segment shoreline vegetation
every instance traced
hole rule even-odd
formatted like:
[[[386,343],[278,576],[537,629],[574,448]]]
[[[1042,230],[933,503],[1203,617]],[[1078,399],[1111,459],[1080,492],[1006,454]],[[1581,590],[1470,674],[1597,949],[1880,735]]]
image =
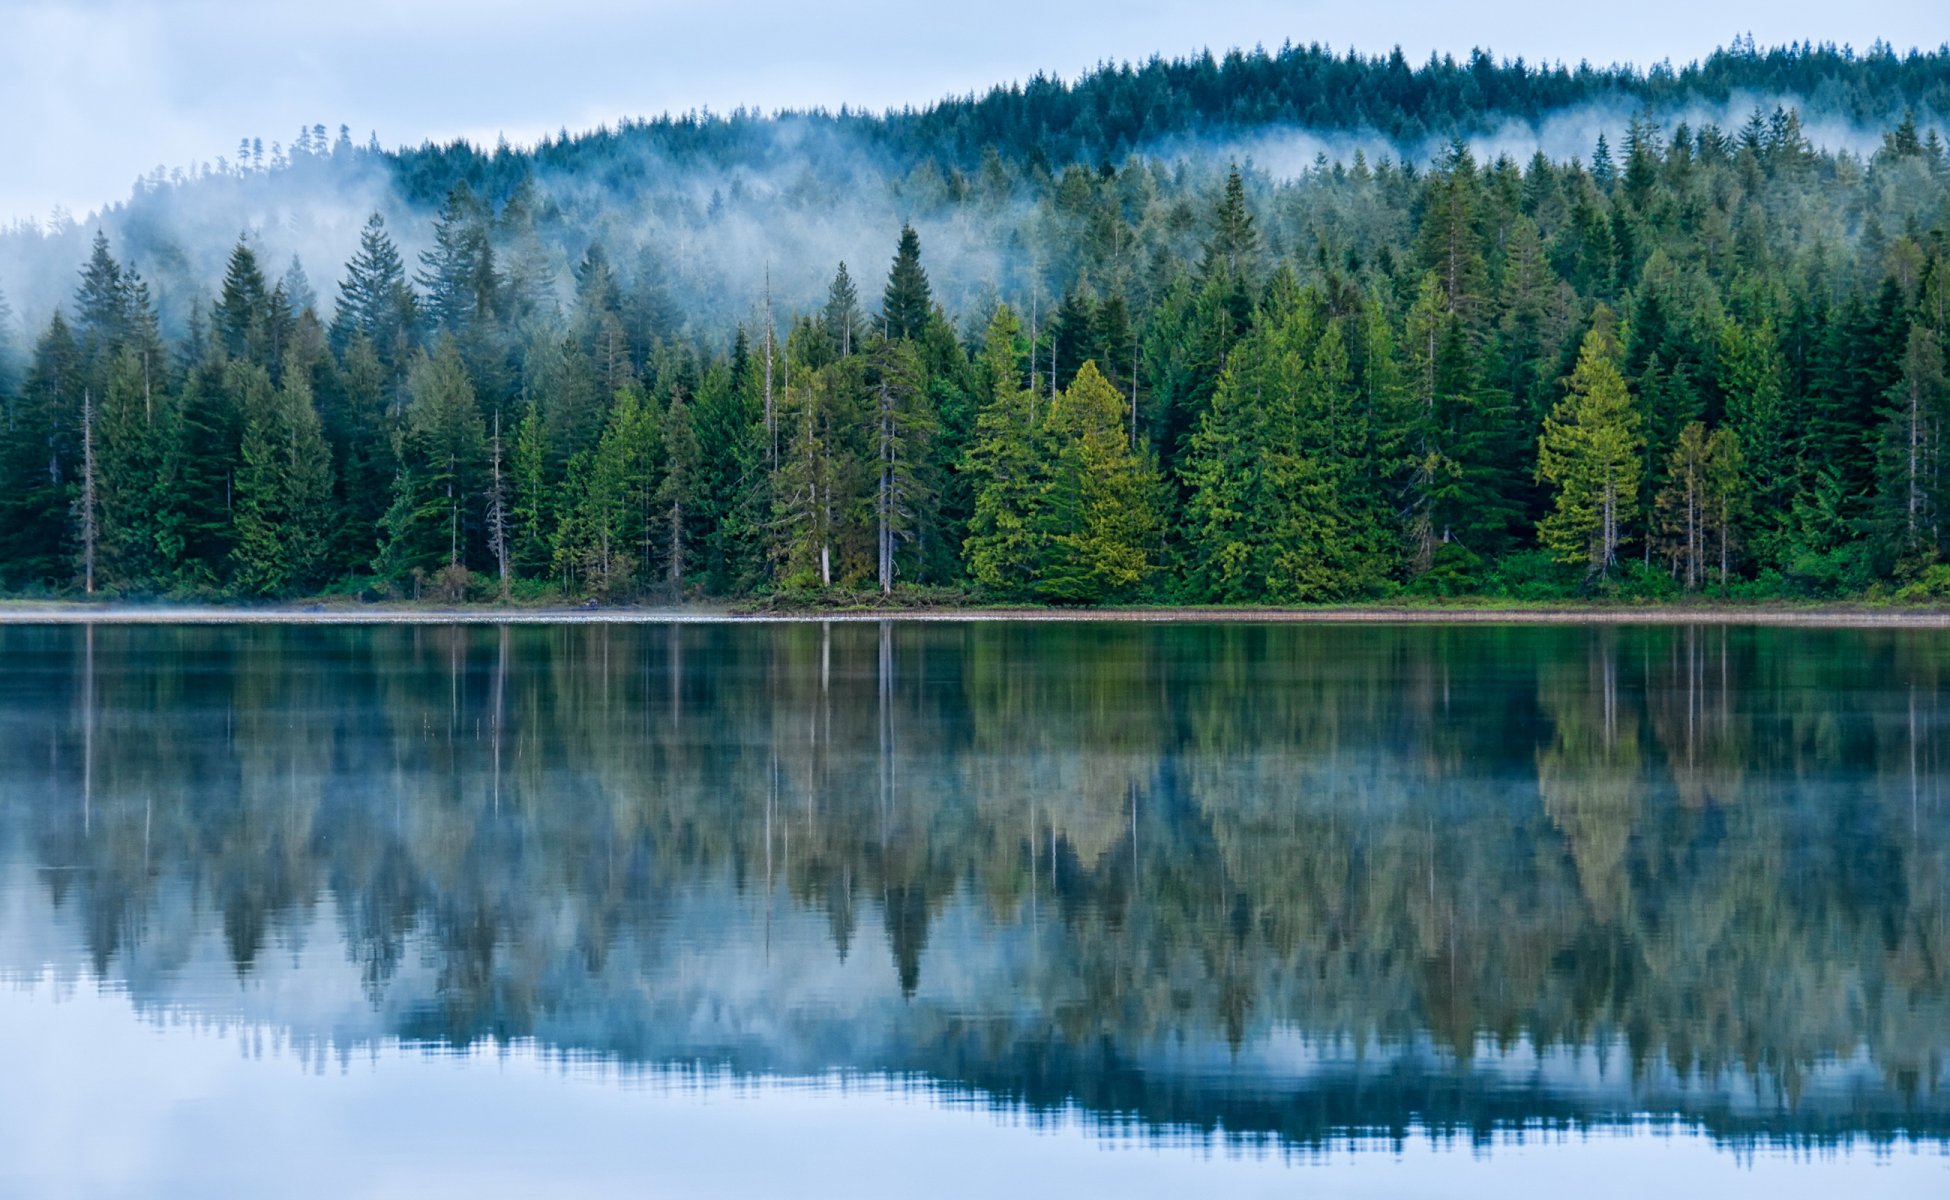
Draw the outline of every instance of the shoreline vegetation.
[[[1482,155],[1460,134],[1430,157],[1397,151],[1263,171],[1231,141],[1176,159],[1103,133],[1133,113],[1182,109],[1189,128],[1223,131],[1242,113],[1269,130],[1323,62],[1288,53],[1092,85],[1102,111],[1059,102],[1012,134],[965,105],[925,143],[950,158],[901,175],[848,167],[758,121],[744,152],[789,174],[750,176],[733,142],[654,170],[619,141],[578,139],[494,157],[327,149],[322,126],[269,166],[161,186],[126,213],[53,241],[0,350],[0,595],[287,604],[324,600],[544,605],[710,597],[753,609],[1011,606],[1177,613],[1361,611],[1493,597],[1530,605],[1744,603],[1950,604],[1950,142],[1950,50],[1903,60],[1907,91],[1888,89],[1897,61],[1801,48],[1770,60],[1804,85],[1737,123],[1647,107],[1579,154]],[[275,230],[247,230],[226,252],[184,213],[220,196],[291,195],[296,213],[364,209],[354,159],[413,180],[412,195],[305,265]],[[1368,58],[1335,69],[1393,111],[1429,113],[1447,69]],[[1817,143],[1795,104],[1874,95],[1856,145]],[[1470,74],[1524,91],[1555,88],[1556,73],[1481,59]],[[1755,70],[1751,46],[1713,67],[1713,79]],[[1043,126],[1094,135],[1061,146],[1025,131]],[[739,284],[747,251],[766,265]]]
[[[287,624],[350,625],[740,623],[905,621],[978,622],[1251,623],[1264,624],[1694,625],[1829,628],[1950,629],[1950,606],[1892,606],[1844,602],[1720,602],[1640,604],[1483,601],[1275,607],[1176,605],[1076,608],[1026,605],[874,606],[870,605],[758,607],[745,603],[577,605],[459,604],[399,602],[312,603],[249,605],[0,600],[0,625],[45,624]]]

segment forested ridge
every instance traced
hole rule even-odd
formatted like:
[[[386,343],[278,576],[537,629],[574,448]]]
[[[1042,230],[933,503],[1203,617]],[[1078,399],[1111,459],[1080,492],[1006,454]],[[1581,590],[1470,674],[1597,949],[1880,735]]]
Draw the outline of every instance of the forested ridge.
[[[339,591],[408,596],[631,599],[879,593],[995,601],[1299,603],[1410,596],[1934,595],[1946,592],[1945,338],[1950,334],[1950,157],[1928,114],[1945,110],[1946,56],[1745,46],[1679,72],[1341,58],[1316,49],[1116,68],[879,117],[821,115],[854,149],[810,144],[797,164],[783,118],[666,118],[520,151],[430,147],[383,156],[314,131],[262,163],[151,184],[103,226],[68,295],[0,365],[0,584],[15,593],[274,598]],[[377,170],[407,199],[439,197],[425,216],[373,216],[334,282],[315,289],[302,263],[270,259],[279,229],[248,230],[205,295],[165,217],[233,192]],[[1431,163],[1364,152],[1280,176],[1223,153],[1151,154],[1160,137],[1236,132],[1280,122],[1456,135]],[[1602,95],[1640,107],[1623,134],[1573,158],[1477,156],[1468,132]],[[1764,88],[1800,94],[1821,113],[1882,119],[1872,150],[1817,146],[1787,105],[1728,126],[1682,119],[1679,101]],[[887,260],[832,263],[823,303],[769,287],[821,249],[820,227],[868,215]],[[686,139],[717,160],[785,154],[763,189],[734,171],[706,190],[671,164]],[[721,254],[763,266],[748,294],[737,272],[699,268]],[[660,141],[654,161],[619,153],[630,138]],[[863,174],[860,144],[901,171]]]

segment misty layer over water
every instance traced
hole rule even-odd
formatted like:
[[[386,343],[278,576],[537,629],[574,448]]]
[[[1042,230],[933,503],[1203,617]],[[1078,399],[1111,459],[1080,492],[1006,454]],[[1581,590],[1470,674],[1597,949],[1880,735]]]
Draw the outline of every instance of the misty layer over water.
[[[1299,1153],[1427,1135],[1470,1143],[1538,1129],[1637,1137],[1676,1127],[1729,1147],[1928,1147],[1950,1140],[1950,868],[1943,695],[1950,636],[1928,631],[839,623],[566,627],[5,627],[0,638],[0,971],[19,1022],[110,1010],[91,995],[118,996],[170,1046],[223,1030],[319,1070],[383,1051],[492,1073],[498,1050],[596,1071],[601,1081],[716,1079],[962,1103],[1147,1144],[1203,1137]],[[324,1082],[286,1092],[301,1108]]]

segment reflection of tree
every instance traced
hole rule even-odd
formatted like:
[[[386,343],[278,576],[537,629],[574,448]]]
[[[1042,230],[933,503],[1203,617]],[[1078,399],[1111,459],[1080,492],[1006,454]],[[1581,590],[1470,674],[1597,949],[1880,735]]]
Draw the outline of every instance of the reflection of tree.
[[[1609,643],[1611,630],[1603,630],[1592,640],[1585,662],[1554,660],[1541,667],[1537,699],[1554,726],[1552,741],[1538,752],[1537,778],[1544,811],[1564,836],[1576,867],[1580,888],[1596,919],[1606,925],[1627,921],[1630,896],[1626,854],[1640,811],[1642,787],[1636,706],[1622,711],[1617,648]]]
[[[587,1049],[629,1056],[622,1034],[684,980],[684,955],[807,909],[830,931],[832,958],[874,963],[900,1007],[898,1070],[934,1070],[1021,1098],[1165,1104],[1138,1061],[1157,1048],[1211,1042],[1248,1058],[1279,1029],[1325,1044],[1399,1048],[1425,1039],[1465,1065],[1488,1047],[1626,1044],[1640,1073],[1746,1080],[1786,1101],[1821,1066],[1866,1050],[1890,1092],[1854,1102],[1880,1114],[1937,1106],[1949,1043],[1950,861],[1945,860],[1941,693],[1950,669],[1950,639],[1920,634],[1734,630],[832,623],[782,626],[96,629],[0,629],[11,685],[0,704],[5,745],[31,750],[0,759],[0,859],[31,859],[102,975],[138,954],[168,960],[199,927],[217,931],[242,976],[329,910],[374,1002],[404,1036],[454,1042],[533,1035],[576,1017]],[[1428,1079],[1391,1097],[1419,1112],[1498,1113],[1500,1100]],[[972,984],[966,970],[968,905],[1007,968]],[[1239,1098],[1179,1092],[1175,1120]],[[1266,1110],[1258,1128],[1299,1129],[1295,1110]],[[1388,1128],[1406,1118],[1382,1106],[1361,1119]],[[885,939],[872,957],[848,956],[862,937]],[[1556,1111],[1534,1095],[1509,1116]]]

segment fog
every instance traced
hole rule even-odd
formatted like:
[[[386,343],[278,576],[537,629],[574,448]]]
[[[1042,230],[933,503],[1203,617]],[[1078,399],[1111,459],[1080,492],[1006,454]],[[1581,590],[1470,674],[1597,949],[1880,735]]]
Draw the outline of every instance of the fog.
[[[872,310],[902,222],[915,224],[936,295],[952,318],[971,319],[999,295],[1033,306],[1071,284],[1061,265],[1037,260],[1035,253],[1062,253],[1064,238],[1047,201],[1015,166],[1002,178],[969,169],[956,184],[931,162],[906,161],[853,132],[861,126],[818,114],[758,118],[740,113],[710,152],[675,161],[667,139],[625,129],[595,147],[551,142],[523,154],[539,197],[537,233],[554,268],[557,300],[572,294],[571,269],[591,243],[601,243],[625,280],[645,253],[655,259],[692,334],[721,340],[734,323],[755,321],[769,295],[776,316],[818,305],[839,261],[848,263],[865,306]],[[167,330],[181,332],[194,306],[208,303],[237,239],[246,238],[273,280],[300,262],[329,321],[340,277],[369,213],[382,214],[411,271],[430,240],[434,203],[407,197],[394,159],[343,138],[329,145],[321,127],[298,148],[269,142],[246,162],[225,162],[140,181],[129,199],[78,220],[16,224],[0,234],[0,291],[11,303],[15,347],[70,298],[96,229],[149,281]],[[1315,167],[1363,155],[1425,165],[1447,149],[1446,137],[1404,145],[1377,134],[1269,127],[1247,134],[1165,140],[1143,148],[1140,157],[1161,175],[1219,176],[1232,163],[1245,164],[1270,184],[1303,186]],[[1557,111],[1535,122],[1512,120],[1467,140],[1481,162],[1502,155],[1588,161],[1601,133],[1622,162],[1624,131],[1638,109],[1622,100]],[[1806,107],[1788,95],[1737,94],[1726,101],[1651,114],[1668,131],[1681,122],[1736,132],[1754,111]],[[1901,114],[1863,125],[1816,111],[1803,117],[1803,128],[1817,149],[1866,157]],[[1194,253],[1196,231],[1185,231],[1169,251]]]

